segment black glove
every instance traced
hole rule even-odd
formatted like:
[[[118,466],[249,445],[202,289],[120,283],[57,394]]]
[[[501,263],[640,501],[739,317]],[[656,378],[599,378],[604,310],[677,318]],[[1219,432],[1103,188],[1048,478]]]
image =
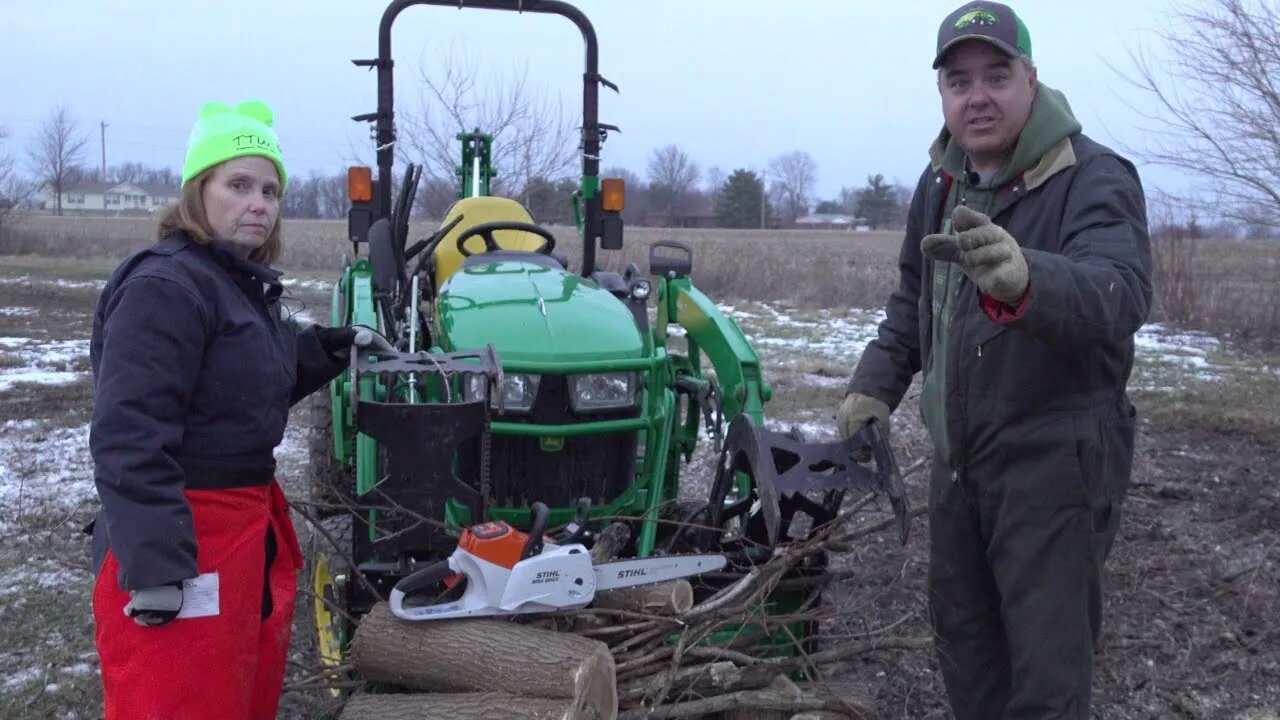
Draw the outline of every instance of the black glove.
[[[124,607],[125,614],[133,618],[136,623],[143,626],[156,626],[163,625],[175,619],[181,610],[183,603],[183,595],[182,582],[130,591],[131,599]]]
[[[318,339],[325,352],[337,361],[348,362],[350,348],[355,341],[356,329],[352,327],[331,327],[317,326],[315,331]]]

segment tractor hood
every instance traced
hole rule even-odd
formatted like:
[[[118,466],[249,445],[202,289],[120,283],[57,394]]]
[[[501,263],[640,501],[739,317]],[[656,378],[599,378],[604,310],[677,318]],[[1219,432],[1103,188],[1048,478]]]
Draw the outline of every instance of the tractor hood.
[[[564,270],[517,260],[503,260],[459,268],[442,287],[438,304],[439,325],[445,337],[439,340],[449,350],[469,350],[493,343],[502,361],[544,361],[565,362],[638,358],[643,354],[642,338],[629,309],[619,299],[590,280]]]

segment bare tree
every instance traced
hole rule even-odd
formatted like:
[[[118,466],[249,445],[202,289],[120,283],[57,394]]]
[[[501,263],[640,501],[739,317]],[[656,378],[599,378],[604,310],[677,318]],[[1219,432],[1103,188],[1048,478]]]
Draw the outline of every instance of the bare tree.
[[[60,105],[53,110],[39,131],[35,147],[31,152],[31,158],[37,181],[48,186],[55,196],[55,210],[57,215],[62,215],[62,198],[69,172],[82,161],[88,137],[80,132],[76,123],[65,106]]]
[[[767,173],[773,180],[773,194],[782,215],[788,221],[792,221],[807,212],[817,176],[817,163],[810,154],[800,150],[796,150],[771,159]]]
[[[316,188],[318,209],[322,218],[345,218],[349,203],[346,174],[336,174],[321,178]]]
[[[413,207],[413,212],[416,217],[434,220],[441,220],[452,205],[458,198],[459,189],[456,180],[429,176],[425,174],[421,179]]]
[[[142,176],[146,172],[147,168],[142,164],[137,162],[130,161],[111,167],[108,172],[109,179],[113,181],[120,182],[138,183],[143,182]]]
[[[690,198],[701,174],[698,165],[679,147],[673,144],[655,150],[651,156],[647,166],[650,202],[653,209],[665,211],[668,223],[672,223]]]
[[[1170,56],[1162,62],[1141,48],[1128,52],[1136,69],[1130,74],[1116,71],[1144,95],[1155,98],[1157,110],[1139,113],[1155,124],[1142,135],[1150,142],[1145,148],[1126,148],[1135,156],[1151,163],[1181,169],[1210,180],[1214,187],[1214,209],[1223,216],[1255,225],[1264,224],[1280,229],[1280,59],[1280,11],[1273,2],[1249,0],[1198,0],[1171,13],[1168,28],[1156,32]]]
[[[712,200],[713,205],[727,178],[725,172],[718,166],[711,166],[705,173],[704,185],[705,191]]]
[[[0,148],[0,228],[4,225],[10,214],[26,197],[30,191],[28,184],[24,182],[18,173],[17,165],[13,156]],[[8,132],[6,128],[0,126],[0,145],[8,138]]]
[[[562,103],[547,92],[529,87],[527,67],[513,71],[509,76],[481,80],[476,54],[464,58],[452,53],[441,62],[421,63],[420,78],[422,89],[418,109],[399,115],[398,157],[405,162],[413,160],[423,164],[423,182],[430,178],[457,187],[456,169],[461,160],[461,142],[457,138],[458,133],[469,133],[477,129],[493,137],[491,161],[497,173],[490,191],[496,194],[519,195],[532,177],[555,180],[570,176],[579,158],[580,124],[566,114]]]
[[[347,206],[347,184],[345,174],[333,175],[323,175],[313,170],[305,177],[298,175],[290,179],[288,188],[282,200],[282,213],[285,217],[332,219],[344,217]]]
[[[131,161],[110,167],[106,177],[99,179],[112,182],[127,182],[137,184],[176,187],[180,186],[180,177],[173,169],[166,167],[151,167],[138,162]]]

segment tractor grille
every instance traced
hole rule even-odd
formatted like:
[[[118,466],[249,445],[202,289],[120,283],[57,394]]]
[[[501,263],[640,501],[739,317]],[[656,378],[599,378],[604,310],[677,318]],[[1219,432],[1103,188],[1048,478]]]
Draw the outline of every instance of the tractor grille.
[[[588,496],[594,505],[613,501],[634,481],[637,433],[633,431],[581,437],[565,437],[560,449],[544,448],[540,438],[503,435],[492,435],[490,471],[494,503],[500,506],[527,507],[534,501],[541,501],[551,507],[572,507],[579,497]],[[562,424],[637,417],[641,411],[637,408],[596,412],[589,415],[574,414],[570,409],[564,376],[548,375],[542,378],[532,411],[526,416],[503,416],[501,420],[542,424]],[[474,487],[479,487],[478,467],[462,467],[464,479]],[[477,457],[468,451],[463,457]]]
[[[571,507],[578,497],[589,496],[594,504],[605,503],[615,498],[628,487],[634,477],[635,433],[614,433],[595,437],[566,438],[563,449],[553,452],[541,450],[539,439],[503,436],[493,438],[491,471],[496,505],[504,506],[527,507],[534,501],[542,501],[550,507]]]

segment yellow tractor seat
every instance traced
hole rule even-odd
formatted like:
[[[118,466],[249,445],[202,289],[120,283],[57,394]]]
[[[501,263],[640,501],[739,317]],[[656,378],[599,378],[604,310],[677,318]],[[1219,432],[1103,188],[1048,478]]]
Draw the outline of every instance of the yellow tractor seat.
[[[515,221],[533,223],[532,215],[518,202],[509,198],[493,196],[476,196],[457,200],[446,213],[440,227],[445,227],[461,214],[464,218],[439,242],[433,252],[434,269],[434,284],[437,291],[460,266],[465,258],[457,249],[457,240],[471,228],[481,224],[500,221]],[[493,233],[495,242],[504,250],[516,250],[531,251],[536,250],[544,244],[544,239],[532,233],[518,230],[498,230]],[[466,250],[478,255],[486,250],[482,236],[474,236],[465,242]]]

